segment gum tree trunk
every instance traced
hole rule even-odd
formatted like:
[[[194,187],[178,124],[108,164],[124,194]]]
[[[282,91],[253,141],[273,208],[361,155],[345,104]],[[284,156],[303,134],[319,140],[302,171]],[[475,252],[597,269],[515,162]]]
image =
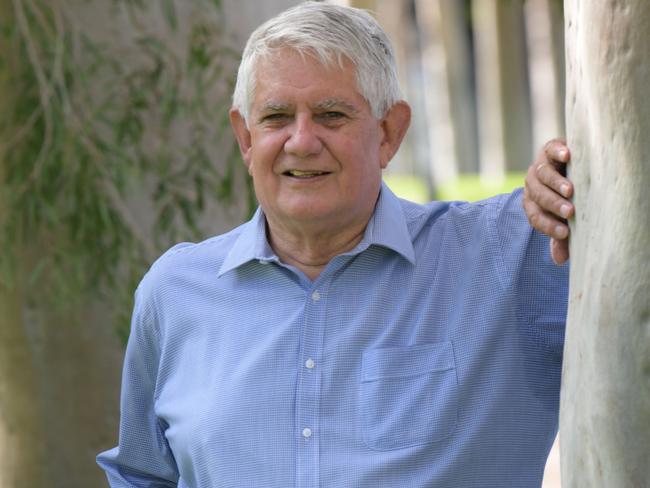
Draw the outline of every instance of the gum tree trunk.
[[[570,300],[564,364],[560,419],[563,487],[646,487],[650,478],[650,60],[650,10],[646,1],[567,0],[565,4],[567,61],[567,124],[569,144],[572,151],[572,178],[575,184],[576,217],[572,227]]]

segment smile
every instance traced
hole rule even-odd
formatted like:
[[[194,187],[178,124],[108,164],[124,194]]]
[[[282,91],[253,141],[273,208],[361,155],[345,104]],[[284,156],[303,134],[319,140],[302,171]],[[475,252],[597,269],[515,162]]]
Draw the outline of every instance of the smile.
[[[330,173],[328,172],[320,171],[316,171],[288,170],[283,173],[283,175],[289,176],[297,178],[310,178],[325,175]]]

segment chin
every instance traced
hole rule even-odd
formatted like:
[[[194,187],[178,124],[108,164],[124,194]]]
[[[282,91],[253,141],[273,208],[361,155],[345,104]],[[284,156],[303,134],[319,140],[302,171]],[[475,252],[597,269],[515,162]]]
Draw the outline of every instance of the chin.
[[[331,212],[329,212],[310,208],[308,209],[298,209],[290,211],[285,213],[287,219],[292,220],[298,222],[306,222],[306,223],[331,219],[333,216]]]

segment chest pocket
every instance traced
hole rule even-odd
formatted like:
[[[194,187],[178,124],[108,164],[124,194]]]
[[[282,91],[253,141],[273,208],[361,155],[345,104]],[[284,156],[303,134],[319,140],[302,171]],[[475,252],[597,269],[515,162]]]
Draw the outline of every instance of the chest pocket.
[[[360,395],[360,410],[364,441],[368,447],[377,450],[391,450],[439,441],[451,435],[456,430],[458,405],[458,386],[453,349],[450,341],[412,346],[366,350],[363,356]]]

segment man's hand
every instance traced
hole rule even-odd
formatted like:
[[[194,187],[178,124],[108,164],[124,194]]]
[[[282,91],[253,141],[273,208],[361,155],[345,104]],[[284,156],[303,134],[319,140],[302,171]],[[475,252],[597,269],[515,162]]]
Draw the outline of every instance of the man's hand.
[[[556,139],[546,143],[536,160],[529,168],[525,181],[523,206],[531,226],[543,233],[551,237],[551,254],[555,263],[561,264],[569,259],[569,228],[566,220],[574,215],[574,207],[570,199],[573,194],[573,184],[565,177],[566,171],[566,165],[570,159],[570,153],[565,141],[560,139]]]

